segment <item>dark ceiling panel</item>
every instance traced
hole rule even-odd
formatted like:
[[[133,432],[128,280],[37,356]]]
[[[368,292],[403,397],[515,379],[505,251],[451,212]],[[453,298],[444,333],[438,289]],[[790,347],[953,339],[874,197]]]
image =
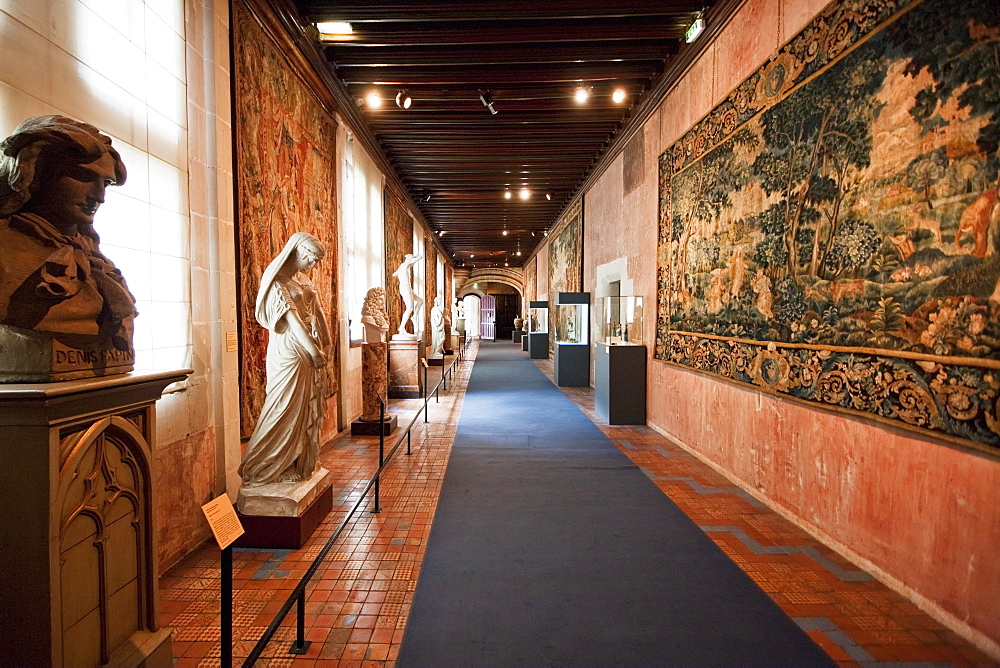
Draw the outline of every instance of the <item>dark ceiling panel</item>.
[[[685,49],[680,47],[684,32],[700,11],[714,3],[703,0],[504,0],[500,2],[347,0],[298,0],[298,12],[304,22],[328,20],[350,21],[353,34],[321,45],[330,72],[357,103],[360,115],[440,242],[456,262],[520,265],[556,222],[639,107],[646,109],[651,91],[662,89],[664,73]],[[398,109],[393,98],[402,89],[413,99],[409,110]],[[369,108],[363,101],[374,90],[384,99],[381,108]],[[587,88],[591,97],[582,105],[573,98],[577,87]],[[615,103],[610,97],[616,88],[624,90],[625,100]],[[518,197],[522,187],[531,190],[528,200]],[[498,112],[490,113],[482,97]]]

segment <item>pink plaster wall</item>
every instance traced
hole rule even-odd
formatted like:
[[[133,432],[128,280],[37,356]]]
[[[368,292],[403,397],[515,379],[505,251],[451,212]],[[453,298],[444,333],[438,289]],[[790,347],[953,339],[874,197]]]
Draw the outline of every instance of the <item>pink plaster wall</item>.
[[[648,422],[721,468],[732,477],[847,552],[871,564],[900,589],[909,590],[980,645],[1000,642],[1000,474],[1000,463],[992,459],[875,423],[812,408],[651,360],[648,375]],[[655,314],[657,156],[826,5],[826,0],[750,0],[706,54],[690,69],[645,126],[645,179],[639,188],[623,196],[621,155],[613,161],[585,195],[584,290],[595,291],[595,267],[625,256],[637,293],[650,300],[645,312]],[[656,324],[648,317],[645,328],[646,341],[651,343]],[[542,259],[548,250],[539,252],[539,291],[544,290]]]
[[[216,472],[215,433],[214,426],[203,431],[157,448],[155,455],[155,480],[154,519],[157,537],[160,569],[161,574],[211,535],[210,530],[200,507],[212,499]]]

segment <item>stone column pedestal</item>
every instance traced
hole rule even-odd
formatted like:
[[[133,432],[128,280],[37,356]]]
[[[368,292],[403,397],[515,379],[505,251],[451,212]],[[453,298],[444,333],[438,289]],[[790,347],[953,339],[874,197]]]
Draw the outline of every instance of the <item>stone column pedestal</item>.
[[[388,397],[387,366],[387,342],[367,343],[362,346],[362,384],[363,400],[362,415],[351,424],[351,435],[378,435],[380,430],[387,436],[396,427],[397,417],[386,413],[384,422],[380,422],[381,411],[379,398],[387,402]]]
[[[170,629],[158,627],[158,559],[153,522],[155,403],[167,385],[184,379],[190,370],[154,373],[141,373],[50,383],[0,385],[0,525],[6,568],[0,569],[0,589],[5,603],[0,607],[0,654],[21,665],[172,665]]]
[[[389,356],[389,398],[421,398],[422,378],[420,371],[420,361],[423,355],[424,348],[422,340],[417,340],[392,341],[388,342]]]

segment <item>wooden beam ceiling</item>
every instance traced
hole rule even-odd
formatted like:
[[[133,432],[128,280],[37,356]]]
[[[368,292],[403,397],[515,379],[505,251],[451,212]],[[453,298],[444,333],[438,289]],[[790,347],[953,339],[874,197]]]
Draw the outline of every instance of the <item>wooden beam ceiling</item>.
[[[341,20],[352,24],[352,34],[319,45],[329,71],[349,97],[438,240],[456,262],[506,262],[515,267],[526,259],[594,171],[601,159],[654,89],[662,89],[664,73],[687,47],[681,47],[684,32],[702,10],[716,3],[703,0],[508,0],[501,2],[471,2],[456,0],[298,0],[297,11],[303,24]],[[409,110],[398,109],[393,98],[403,89],[413,100]],[[371,91],[381,95],[382,107],[369,109],[364,100]],[[580,86],[590,93],[586,103],[577,103],[573,94]],[[626,93],[623,102],[614,102],[611,96],[618,87]],[[531,191],[528,200],[518,197],[522,187]]]

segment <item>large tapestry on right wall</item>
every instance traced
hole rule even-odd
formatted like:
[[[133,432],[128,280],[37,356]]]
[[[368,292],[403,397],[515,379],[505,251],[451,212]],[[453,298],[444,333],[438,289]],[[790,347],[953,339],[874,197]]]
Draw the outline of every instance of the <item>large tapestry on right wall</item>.
[[[814,405],[871,418],[1000,454],[1000,204],[998,200],[1000,153],[1000,4],[995,0],[846,0],[833,3],[661,156],[656,358]]]

